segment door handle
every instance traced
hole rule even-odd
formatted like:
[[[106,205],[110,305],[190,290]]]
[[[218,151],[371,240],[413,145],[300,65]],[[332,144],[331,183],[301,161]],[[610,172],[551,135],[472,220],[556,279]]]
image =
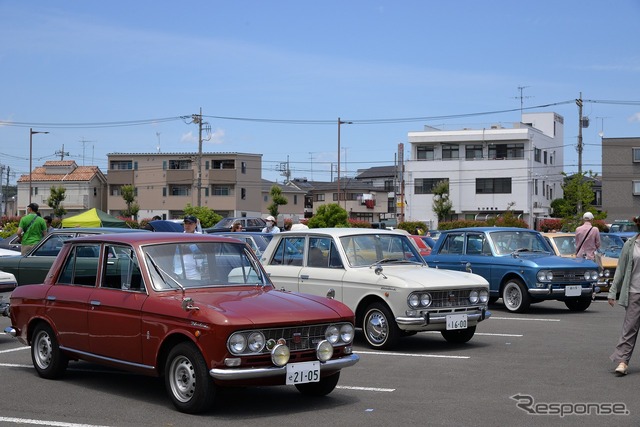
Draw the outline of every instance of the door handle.
[[[90,303],[91,305],[96,306],[100,306],[101,304],[101,302],[97,300],[91,300]]]
[[[309,275],[304,274],[299,277],[304,280],[309,279]]]

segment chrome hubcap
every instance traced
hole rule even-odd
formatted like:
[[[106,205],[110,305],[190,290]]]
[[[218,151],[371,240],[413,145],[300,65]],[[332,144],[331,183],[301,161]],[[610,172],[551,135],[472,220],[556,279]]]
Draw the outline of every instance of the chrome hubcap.
[[[387,338],[388,332],[388,328],[387,319],[379,311],[375,311],[370,313],[367,319],[367,335],[372,343],[379,344],[384,342]]]

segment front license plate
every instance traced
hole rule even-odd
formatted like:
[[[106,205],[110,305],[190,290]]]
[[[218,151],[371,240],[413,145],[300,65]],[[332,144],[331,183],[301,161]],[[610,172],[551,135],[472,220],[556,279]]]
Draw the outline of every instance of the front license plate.
[[[446,315],[446,329],[449,330],[465,329],[468,327],[467,322],[467,314],[460,314],[456,315]]]
[[[565,296],[580,296],[582,293],[582,287],[579,285],[571,285],[565,287]]]
[[[287,364],[286,383],[287,385],[300,384],[312,382],[320,382],[320,362],[318,361],[309,362],[293,363]]]

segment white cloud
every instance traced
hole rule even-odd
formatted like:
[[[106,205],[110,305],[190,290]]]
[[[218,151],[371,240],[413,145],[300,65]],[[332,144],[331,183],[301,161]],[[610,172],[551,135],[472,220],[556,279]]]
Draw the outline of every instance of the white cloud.
[[[194,135],[192,131],[191,131],[182,135],[180,139],[180,143],[191,144],[196,143],[198,142],[198,138]]]
[[[640,122],[640,112],[637,112],[628,118],[628,121],[632,123],[636,122]]]
[[[213,144],[220,145],[218,144],[223,144],[224,142],[225,131],[222,129],[216,129],[210,134],[211,138],[206,142]]]

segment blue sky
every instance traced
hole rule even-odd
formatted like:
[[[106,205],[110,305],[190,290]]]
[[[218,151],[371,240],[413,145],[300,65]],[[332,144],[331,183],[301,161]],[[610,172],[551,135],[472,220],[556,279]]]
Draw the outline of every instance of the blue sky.
[[[590,117],[591,126],[583,131],[583,169],[601,171],[600,131],[607,137],[640,137],[640,55],[638,47],[639,0],[601,1],[332,1],[146,1],[0,1],[0,163],[12,169],[11,182],[29,170],[29,128],[50,133],[33,135],[33,166],[60,158],[56,151],[68,152],[66,159],[107,170],[107,152],[125,152],[197,152],[198,127],[179,118],[202,111],[212,130],[210,141],[204,141],[204,152],[263,153],[263,178],[282,181],[277,165],[288,160],[293,176],[329,181],[331,164],[337,162],[337,117],[354,123],[341,126],[342,175],[353,175],[357,169],[394,164],[398,144],[407,141],[407,133],[428,125],[445,129],[480,128],[499,123],[508,126],[520,119],[520,93],[525,108],[561,103],[527,111],[555,111],[565,117],[565,171],[577,171],[578,109],[573,101],[580,96],[593,101],[639,101],[623,104],[585,101],[583,115]]]

